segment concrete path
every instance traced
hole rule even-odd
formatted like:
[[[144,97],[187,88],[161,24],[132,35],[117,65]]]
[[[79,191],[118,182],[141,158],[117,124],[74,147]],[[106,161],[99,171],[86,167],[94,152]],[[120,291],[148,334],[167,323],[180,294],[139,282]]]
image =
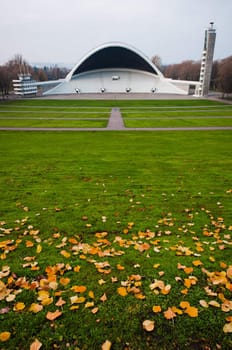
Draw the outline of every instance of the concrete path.
[[[107,127],[107,129],[114,130],[120,130],[125,129],[123,118],[122,119],[121,113],[119,108],[113,108],[111,111],[111,113]]]

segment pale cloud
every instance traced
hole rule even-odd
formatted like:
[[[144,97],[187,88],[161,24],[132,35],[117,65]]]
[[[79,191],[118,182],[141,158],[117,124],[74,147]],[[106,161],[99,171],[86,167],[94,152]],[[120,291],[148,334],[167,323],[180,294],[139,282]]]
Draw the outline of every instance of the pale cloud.
[[[187,59],[200,59],[203,44],[204,30],[211,20],[215,22],[217,34],[215,58],[221,58],[231,55],[230,39],[232,35],[232,27],[230,21],[230,16],[232,12],[232,1],[228,0],[136,0],[10,0],[0,0],[0,24],[1,40],[0,63],[4,63],[16,53],[20,53],[30,62],[38,61],[55,63],[57,62],[74,63],[87,53],[91,49],[105,42],[120,41],[133,45],[149,57],[155,54],[160,55],[164,63],[180,62]]]

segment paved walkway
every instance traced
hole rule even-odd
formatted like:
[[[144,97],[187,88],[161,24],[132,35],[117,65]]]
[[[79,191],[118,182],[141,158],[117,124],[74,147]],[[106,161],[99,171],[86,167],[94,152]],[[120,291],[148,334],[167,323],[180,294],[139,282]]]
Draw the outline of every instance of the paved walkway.
[[[32,127],[0,127],[0,131],[61,131],[59,132],[66,131],[122,131],[202,131],[225,130],[232,130],[232,126],[218,127],[176,127],[142,128],[126,128],[119,108],[112,108],[111,112],[107,127],[105,128],[77,128],[73,127],[73,128],[64,127],[60,128],[60,127],[56,128]]]

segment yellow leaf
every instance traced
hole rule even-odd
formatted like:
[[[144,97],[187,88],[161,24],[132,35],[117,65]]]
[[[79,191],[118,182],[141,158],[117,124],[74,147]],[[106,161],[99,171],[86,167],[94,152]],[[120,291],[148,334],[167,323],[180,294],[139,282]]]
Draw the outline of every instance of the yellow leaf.
[[[26,246],[27,248],[35,246],[34,245],[34,243],[28,240],[26,242]]]
[[[86,299],[87,298],[83,297],[73,296],[74,297],[70,297],[71,304],[78,303],[79,304],[80,303],[84,303]]]
[[[223,328],[224,333],[232,333],[232,322],[228,323],[226,323]]]
[[[51,321],[53,321],[62,315],[62,312],[58,310],[54,311],[56,312],[48,312],[46,316],[47,319]]]
[[[42,246],[39,244],[38,243],[36,250],[37,255],[38,254],[41,253],[42,249]]]
[[[99,281],[98,279],[98,284],[101,285],[106,283],[106,281],[102,279],[100,279]]]
[[[181,315],[183,314],[183,311],[178,308],[174,306],[171,307],[171,308],[174,313]]]
[[[161,306],[157,305],[155,305],[155,307],[154,305],[152,309],[154,313],[158,313],[162,311]]]
[[[117,264],[117,269],[120,270],[124,270],[126,268],[122,266],[123,265]]]
[[[190,306],[186,308],[185,313],[186,313],[191,317],[198,317],[198,309],[194,307]]]
[[[164,295],[170,294],[169,293],[171,289],[171,285],[167,284],[169,285],[166,285],[162,290],[161,288],[161,293]]]
[[[74,272],[79,272],[81,267],[78,265],[74,267]]]
[[[127,294],[127,289],[124,287],[119,287],[117,290],[119,295],[123,296],[123,297],[127,295],[128,293]]]
[[[69,258],[71,255],[70,253],[65,250],[62,250],[61,252],[61,256],[62,254],[65,258]]]
[[[88,295],[89,295],[90,298],[94,299],[95,298],[94,293],[93,291],[89,291]]]
[[[40,312],[43,308],[43,306],[39,304],[33,303],[32,303],[29,309],[30,312],[36,313]]]
[[[160,265],[161,264],[157,263],[153,265],[153,268],[157,269]]]
[[[68,285],[70,282],[70,278],[60,278],[60,284],[64,286]]]
[[[102,345],[102,350],[110,350],[111,348],[112,343],[108,340],[106,340]]]
[[[137,293],[136,295],[135,293],[135,298],[141,300],[145,299],[146,298],[145,295],[144,295],[141,293]]]
[[[180,302],[180,306],[182,309],[186,309],[186,308],[190,307],[190,306],[189,302],[185,301],[181,301],[183,302]]]
[[[85,304],[85,308],[89,308],[94,306],[94,302],[88,302]]]
[[[210,300],[208,304],[212,306],[217,307],[218,307],[219,309],[220,305],[217,301],[213,300],[211,300],[211,302]]]
[[[15,304],[13,310],[16,311],[21,311],[25,308],[25,304],[23,302],[19,302]]]
[[[41,348],[42,344],[37,338],[30,346],[30,350],[39,350]]]
[[[147,320],[143,321],[143,329],[147,331],[148,332],[149,332],[153,331],[155,326],[155,322],[151,320]]]
[[[11,333],[6,331],[1,333],[0,334],[0,340],[1,342],[5,342],[6,341],[10,338],[11,334]]]
[[[185,269],[184,267],[184,272],[187,274],[191,274],[193,272],[193,268],[191,267],[186,267]]]
[[[83,285],[79,286],[74,286],[70,289],[72,290],[76,293],[81,293],[85,292],[87,288],[85,287],[87,286],[81,286]]]
[[[37,301],[38,300],[43,300],[49,298],[49,296],[50,296],[48,291],[42,290],[41,289],[38,293]]]
[[[204,265],[203,264],[200,260],[196,260],[192,262],[193,265],[197,267],[198,266]]]
[[[49,305],[53,303],[53,297],[47,297],[49,298],[44,298],[41,302],[42,305],[44,306]]]
[[[79,305],[74,305],[70,307],[70,310],[75,310],[79,309]]]

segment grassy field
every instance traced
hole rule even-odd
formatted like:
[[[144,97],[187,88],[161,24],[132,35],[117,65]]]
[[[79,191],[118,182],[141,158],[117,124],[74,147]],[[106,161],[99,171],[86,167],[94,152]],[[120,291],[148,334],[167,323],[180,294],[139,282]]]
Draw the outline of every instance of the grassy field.
[[[5,131],[0,133],[0,183],[1,189],[0,216],[0,264],[0,349],[28,349],[41,343],[43,349],[101,349],[107,340],[113,350],[178,349],[220,349],[227,350],[232,347],[231,330],[232,311],[231,302],[232,279],[231,266],[232,194],[231,179],[231,131],[146,133],[127,131],[120,132],[18,133]]]
[[[124,101],[120,100],[110,101],[104,101],[100,100],[96,101],[72,100],[36,100],[19,100],[2,103],[0,105],[0,127],[87,127],[99,128],[106,127],[109,119],[110,113],[112,107],[120,107],[126,128],[135,127],[141,128],[146,127],[169,127],[214,126],[232,126],[232,106],[219,102],[204,100],[193,100],[189,101],[183,100],[170,100]]]

